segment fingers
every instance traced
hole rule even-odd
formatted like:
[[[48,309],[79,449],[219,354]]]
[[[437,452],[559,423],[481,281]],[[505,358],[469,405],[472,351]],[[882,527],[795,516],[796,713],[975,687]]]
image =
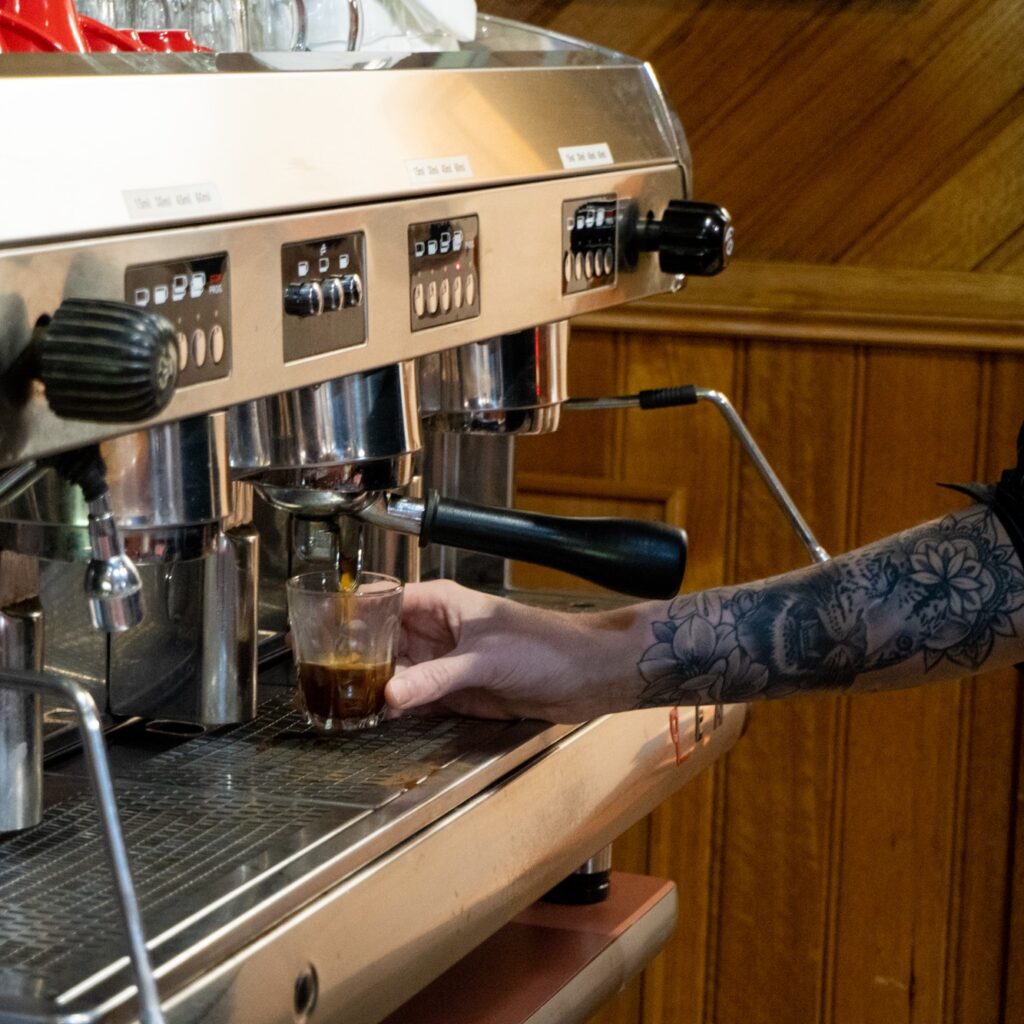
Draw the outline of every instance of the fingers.
[[[437,659],[401,668],[387,684],[385,696],[389,706],[398,709],[408,709],[436,701],[455,691],[480,683],[480,658],[470,653],[447,655]]]

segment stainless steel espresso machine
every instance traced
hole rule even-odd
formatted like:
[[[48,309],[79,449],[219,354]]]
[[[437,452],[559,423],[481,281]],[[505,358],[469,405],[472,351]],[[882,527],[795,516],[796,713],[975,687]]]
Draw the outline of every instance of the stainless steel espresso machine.
[[[556,428],[563,403],[570,317],[677,287],[683,274],[717,273],[732,247],[725,211],[690,201],[690,158],[678,123],[642,62],[483,16],[477,42],[445,54],[227,54],[5,55],[0,58],[0,181],[0,589],[0,1022],[378,1022],[722,753],[740,735],[744,707],[642,711],[573,726],[411,717],[330,742],[306,732],[292,706],[280,584],[305,565],[355,563],[416,578],[441,575],[501,590],[507,558],[538,561],[637,597],[671,597],[683,579],[686,535],[662,524],[541,517],[510,509],[513,437]],[[636,968],[666,940],[676,913],[666,902],[633,947]],[[4,591],[4,572],[29,566],[30,590]]]

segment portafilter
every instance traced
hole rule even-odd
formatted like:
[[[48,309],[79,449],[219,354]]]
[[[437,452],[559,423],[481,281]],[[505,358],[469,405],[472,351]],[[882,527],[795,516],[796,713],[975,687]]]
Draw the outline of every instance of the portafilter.
[[[415,367],[411,362],[403,362],[248,403],[229,413],[229,444],[232,473],[252,485],[272,506],[306,519],[330,519],[347,514],[375,526],[417,536],[421,546],[434,543],[530,562],[565,571],[614,590],[641,597],[670,597],[678,591],[686,567],[686,532],[666,524],[605,518],[564,518],[482,506],[447,499],[430,490],[423,501],[389,493],[411,482],[420,441]]]

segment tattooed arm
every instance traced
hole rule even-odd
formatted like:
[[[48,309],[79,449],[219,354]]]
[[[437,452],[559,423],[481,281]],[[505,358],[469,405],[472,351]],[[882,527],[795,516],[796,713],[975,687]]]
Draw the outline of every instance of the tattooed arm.
[[[652,622],[654,641],[637,664],[644,683],[637,701],[639,707],[678,703],[733,702],[813,690],[883,689],[934,679],[955,678],[1024,659],[1024,579],[1019,558],[996,516],[985,506],[975,506],[824,563],[759,583],[680,597],[669,606],[666,618]]]
[[[525,607],[442,582],[407,587],[400,668],[387,690],[392,707],[407,708],[436,702],[453,711],[487,717],[534,717],[569,722],[630,708],[781,697],[803,691],[880,689],[966,675],[1024,660],[1024,575],[1020,560],[1002,525],[987,506],[977,505],[816,566],[740,587],[725,587],[597,615],[562,615]]]

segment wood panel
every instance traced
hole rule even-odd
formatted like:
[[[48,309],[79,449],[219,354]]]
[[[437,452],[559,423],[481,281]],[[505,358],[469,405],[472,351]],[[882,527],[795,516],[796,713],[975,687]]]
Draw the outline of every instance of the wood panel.
[[[1014,428],[1024,414],[1024,7],[1015,0],[913,0],[837,4],[829,0],[630,0],[481,0],[485,10],[547,25],[650,60],[687,128],[699,197],[724,203],[735,217],[739,260],[719,279],[691,282],[683,293],[588,317],[586,346],[599,344],[605,394],[685,381],[723,388],[749,417],[762,444],[829,548],[848,547],[956,506],[959,499],[934,487],[936,479],[991,478],[1012,454]],[[748,734],[725,763],[657,810],[650,820],[648,861],[678,881],[686,912],[667,952],[646,974],[641,1004],[618,1009],[622,1024],[842,1024],[857,1021],[1017,1024],[1024,1019],[1024,771],[1021,678],[1014,670],[971,682],[885,696],[809,700],[754,708]],[[645,415],[632,412],[545,441],[545,458],[562,470],[611,481],[678,486],[686,490],[692,588],[772,573],[799,563],[803,555],[709,408]]]
[[[729,758],[726,785],[721,897],[717,908],[716,963],[708,1021],[773,1020],[815,1020],[819,1010],[825,967],[833,816],[838,762],[845,738],[844,710],[835,698],[811,698],[755,708],[748,736]],[[827,546],[839,551],[848,547],[848,510],[853,485],[850,462],[834,453],[851,451],[850,441],[860,417],[860,370],[858,353],[805,346],[784,349],[759,342],[749,348],[744,408],[751,431]],[[737,576],[744,580],[770,576],[809,561],[751,467],[744,463],[734,513],[739,521]],[[788,950],[787,956],[751,955],[750,947],[737,940],[735,923],[743,920],[761,949]]]
[[[698,194],[728,206],[736,221],[738,251],[750,259],[997,271],[1022,253],[1019,233],[1024,224],[1024,197],[1020,195],[1021,124],[1024,119],[1024,8],[1015,0],[912,0],[839,4],[826,0],[773,3],[762,0],[631,0],[630,4],[589,0],[481,0],[483,10],[549,26],[650,60],[686,127],[694,156]]]
[[[1006,1022],[1023,979],[1008,968],[1021,941],[1010,928],[1014,801],[1021,702],[1017,673],[879,697],[813,698],[754,707],[748,734],[723,765],[669,801],[648,820],[648,869],[677,879],[685,910],[679,931],[637,992],[621,995],[602,1024],[788,1024],[890,1021]],[[1024,379],[1024,356],[892,347],[817,345],[762,338],[771,322],[768,313],[746,339],[660,336],[638,313],[637,331],[606,336],[628,357],[616,384],[629,389],[694,379],[731,390],[768,455],[828,548],[841,550],[956,507],[961,499],[935,486],[935,480],[991,477],[1011,456]],[[642,494],[667,472],[687,489],[687,521],[718,521],[705,535],[700,584],[772,574],[807,560],[749,466],[741,466],[711,409],[652,414],[624,413],[619,461],[605,478],[579,478],[565,488]]]

